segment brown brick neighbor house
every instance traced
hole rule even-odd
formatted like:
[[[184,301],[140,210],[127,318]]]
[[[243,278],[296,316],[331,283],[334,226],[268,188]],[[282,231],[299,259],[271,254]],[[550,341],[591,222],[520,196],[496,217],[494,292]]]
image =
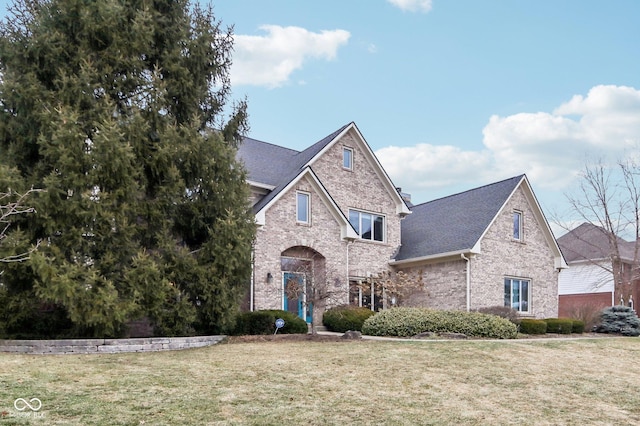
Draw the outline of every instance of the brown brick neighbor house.
[[[543,317],[557,316],[558,303],[557,282],[558,270],[567,267],[525,175],[413,207],[394,185],[354,123],[349,123],[301,152],[246,137],[237,154],[246,167],[252,192],[252,202],[258,228],[254,248],[253,273],[248,309],[285,309],[317,324],[325,307],[349,303],[379,308],[385,304],[378,293],[363,291],[361,283],[371,276],[392,271],[420,274],[424,306],[461,310],[506,304],[516,308],[524,315]]]

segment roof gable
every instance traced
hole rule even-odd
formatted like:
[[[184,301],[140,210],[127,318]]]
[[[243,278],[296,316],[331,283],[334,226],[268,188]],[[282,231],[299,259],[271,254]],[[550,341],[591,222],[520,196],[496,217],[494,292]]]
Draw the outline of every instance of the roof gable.
[[[309,167],[348,132],[353,131],[368,162],[379,177],[388,193],[396,203],[396,210],[398,214],[405,215],[412,213],[404,200],[396,190],[395,187],[359,131],[355,123],[351,122],[330,134],[303,151],[297,151],[249,138],[244,139],[238,150],[238,159],[242,161],[248,173],[248,180],[257,186],[271,189],[271,191],[255,204],[253,209],[256,215],[269,206],[273,200],[278,198],[278,194],[282,191],[308,167]]]
[[[532,207],[537,220],[541,224],[544,235],[556,258],[556,267],[567,267],[559,248],[525,175],[518,176],[412,207],[412,214],[402,221],[401,238],[402,244],[394,263],[402,263],[466,253],[479,253],[481,240],[503,210],[517,189],[522,188],[524,193]]]

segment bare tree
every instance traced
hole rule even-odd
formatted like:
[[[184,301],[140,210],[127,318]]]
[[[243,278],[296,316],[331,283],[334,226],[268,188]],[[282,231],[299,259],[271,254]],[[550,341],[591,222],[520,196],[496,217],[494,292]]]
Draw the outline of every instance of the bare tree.
[[[9,189],[0,193],[0,244],[5,243],[8,236],[8,231],[16,216],[33,213],[36,213],[36,209],[25,205],[25,201],[31,194],[43,191],[39,189],[31,189],[22,194],[13,191]],[[0,263],[21,262],[27,260],[30,256],[37,248],[40,242],[38,241],[35,246],[24,252],[0,257]]]
[[[593,252],[604,252],[600,259],[589,259],[587,255],[584,259],[602,268],[614,278],[614,300],[624,303],[632,297],[634,281],[640,278],[639,270],[640,218],[640,164],[631,159],[620,160],[613,168],[600,161],[587,164],[581,174],[579,186],[576,193],[566,195],[572,213],[583,222],[589,223],[600,228],[606,237],[606,247],[592,246]],[[571,231],[570,227],[555,219],[564,230]],[[587,246],[595,243],[584,238],[583,243]],[[633,239],[627,242],[622,236]],[[606,258],[606,262],[598,261]]]
[[[425,306],[425,300],[428,296],[425,289],[422,277],[422,271],[418,271],[411,273],[407,273],[403,271],[385,271],[371,276],[360,285],[362,289],[369,291],[372,287],[376,296],[382,298],[384,308],[404,306]]]

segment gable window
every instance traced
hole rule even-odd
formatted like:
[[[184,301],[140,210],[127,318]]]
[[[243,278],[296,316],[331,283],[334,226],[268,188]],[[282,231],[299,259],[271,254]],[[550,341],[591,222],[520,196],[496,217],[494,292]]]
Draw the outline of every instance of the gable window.
[[[343,168],[349,170],[353,170],[353,151],[352,149],[347,147],[343,147]]]
[[[310,194],[305,192],[300,192],[300,191],[296,193],[297,195],[296,199],[297,219],[297,223],[310,224]]]
[[[349,221],[360,237],[361,239],[384,242],[384,216],[364,212],[355,210],[349,210]]]
[[[517,211],[513,211],[513,239],[521,241],[522,239],[522,212]]]
[[[505,278],[504,283],[504,306],[512,308],[519,312],[529,312],[530,281],[525,279]]]

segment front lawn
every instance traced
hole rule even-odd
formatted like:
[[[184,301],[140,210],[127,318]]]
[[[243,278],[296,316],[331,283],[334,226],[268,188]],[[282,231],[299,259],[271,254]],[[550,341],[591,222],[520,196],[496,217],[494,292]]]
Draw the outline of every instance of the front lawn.
[[[640,418],[640,392],[636,391],[640,378],[640,338],[603,338],[597,339],[530,341],[525,340],[495,341],[404,342],[370,341],[302,341],[281,343],[265,341],[216,345],[208,348],[171,352],[105,355],[44,356],[0,354],[0,425],[27,424],[117,425],[286,424],[440,424],[631,424]],[[18,397],[28,401],[38,397],[42,405],[39,411],[32,411],[20,401],[14,406]]]

